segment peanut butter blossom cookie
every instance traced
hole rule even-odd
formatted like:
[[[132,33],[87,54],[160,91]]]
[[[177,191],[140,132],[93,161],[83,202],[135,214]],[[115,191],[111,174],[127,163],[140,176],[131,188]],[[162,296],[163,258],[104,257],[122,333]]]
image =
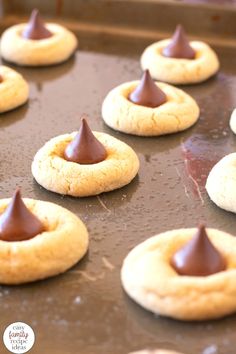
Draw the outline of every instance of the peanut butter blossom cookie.
[[[29,88],[27,83],[24,79],[21,74],[10,68],[5,66],[0,66],[0,113],[2,113],[16,108],[24,104],[28,100],[29,94]]]
[[[7,29],[2,35],[0,47],[1,49],[1,54],[4,59],[8,61],[19,65],[32,66],[42,66],[56,64],[67,60],[75,51],[77,47],[77,40],[74,34],[65,28],[57,24],[51,23],[45,24],[40,16],[39,11],[35,9],[32,13],[28,24],[21,24],[13,26]]]
[[[84,255],[88,248],[88,234],[85,226],[79,218],[66,209],[52,203],[31,199],[22,199],[18,189],[12,199],[4,199],[0,200],[0,283],[5,284],[17,284],[29,282],[53,276],[64,272],[78,262]]]
[[[196,122],[199,117],[199,107],[193,98],[183,91],[167,84],[153,81],[147,69],[143,75],[140,81],[135,81],[124,83],[110,91],[103,102],[102,109],[102,116],[106,124],[110,127],[121,132],[142,136],[157,136],[182,131],[190,127]]]
[[[229,234],[215,229],[206,229],[203,225],[196,229],[182,229],[169,231],[153,237],[140,244],[131,251],[124,261],[121,273],[123,287],[131,298],[145,308],[157,314],[182,320],[195,321],[219,318],[236,312],[236,238]]]
[[[206,184],[206,189],[211,200],[218,206],[223,209],[236,213],[236,177],[235,179],[236,173],[236,153],[232,153],[227,155],[223,158],[213,167],[208,176]]]
[[[47,142],[36,154],[32,164],[32,173],[37,182],[45,188],[58,193],[78,197],[90,196],[113,190],[122,187],[131,182],[138,172],[139,166],[139,161],[137,156],[130,146],[107,134],[99,132],[92,132],[84,118],[82,118],[82,123],[79,132],[62,135],[54,138]]]
[[[151,76],[157,80],[159,80],[174,84],[187,84],[196,83],[204,81],[216,73],[219,68],[219,61],[216,54],[206,43],[199,41],[193,41],[189,42],[182,25],[178,25],[172,39],[162,40],[155,43],[146,48],[141,57],[141,65],[144,70],[149,69]]]

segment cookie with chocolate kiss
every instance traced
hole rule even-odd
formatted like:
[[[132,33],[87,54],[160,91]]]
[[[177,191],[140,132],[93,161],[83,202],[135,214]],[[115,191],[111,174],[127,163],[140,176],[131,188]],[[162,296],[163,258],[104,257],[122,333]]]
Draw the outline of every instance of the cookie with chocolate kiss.
[[[194,237],[183,247],[175,253],[171,260],[171,264],[178,274],[182,275],[193,276],[206,276],[220,272],[226,270],[226,263],[223,257],[215,247],[210,240],[208,236],[204,225],[200,225]]]
[[[0,216],[0,240],[5,241],[13,242],[14,241],[22,241],[30,239],[41,233],[45,230],[44,226],[41,222],[26,206],[23,201],[21,197],[20,191],[21,190],[17,189],[11,201],[5,210]]]
[[[151,77],[149,71],[150,70],[145,70],[143,75],[138,85],[135,89],[129,96],[129,100],[135,104],[153,108],[157,107],[163,104],[167,101],[167,98],[164,92],[156,85],[154,81]]]
[[[82,117],[81,122],[81,126],[79,131],[73,140],[67,146],[64,152],[64,158],[68,161],[75,162],[81,164],[94,164],[105,160],[107,156],[106,150],[104,147],[94,135],[89,126],[85,118],[86,117]]]
[[[48,38],[54,35],[46,28],[46,27],[41,17],[38,9],[34,9],[31,14],[30,20],[29,21],[26,27],[22,33],[22,37],[26,39],[36,40],[40,40]]]
[[[183,25],[177,25],[176,29],[169,45],[162,50],[162,54],[166,57],[184,59],[194,59],[196,54],[194,50],[190,45],[187,37],[183,27],[181,26]]]

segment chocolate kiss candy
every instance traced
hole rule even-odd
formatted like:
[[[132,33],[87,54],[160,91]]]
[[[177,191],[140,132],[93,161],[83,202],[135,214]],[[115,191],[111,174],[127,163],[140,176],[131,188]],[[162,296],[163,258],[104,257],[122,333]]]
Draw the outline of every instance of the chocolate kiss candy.
[[[22,199],[20,193],[19,188],[15,193],[10,203],[5,210],[0,216],[0,240],[7,241],[21,241],[30,239],[39,234],[43,232],[45,229],[43,225],[39,219],[27,208]]]
[[[180,275],[197,276],[205,276],[213,274],[222,271],[226,269],[226,263],[223,257],[213,245],[208,237],[204,226],[202,224],[198,229],[196,234],[185,246],[175,253],[171,260],[171,264],[174,268]]]
[[[135,89],[129,96],[129,100],[135,104],[144,106],[154,108],[159,106],[167,101],[167,98],[164,92],[159,88],[157,86],[151,77],[149,71],[147,70],[146,69],[138,85]]]
[[[22,33],[22,37],[26,39],[30,39],[35,40],[45,39],[51,37],[53,34],[46,28],[38,10],[36,9],[35,8],[32,12],[30,19],[26,27]]]
[[[190,45],[184,30],[182,26],[178,24],[175,31],[171,41],[168,46],[163,49],[162,54],[167,57],[173,58],[194,59],[196,54],[192,47]]]
[[[69,161],[75,162],[81,164],[94,164],[102,161],[106,159],[107,153],[104,147],[96,138],[93,134],[85,118],[82,118],[82,124],[80,129],[78,133],[72,141],[72,142],[68,144],[64,152],[64,158]]]

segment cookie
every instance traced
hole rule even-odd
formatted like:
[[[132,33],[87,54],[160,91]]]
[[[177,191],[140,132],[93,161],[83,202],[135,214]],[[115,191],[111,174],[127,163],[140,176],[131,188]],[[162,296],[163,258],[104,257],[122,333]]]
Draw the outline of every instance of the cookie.
[[[145,308],[157,314],[185,321],[195,321],[213,319],[219,318],[230,314],[236,312],[236,239],[231,235],[215,229],[207,229],[208,241],[199,237],[197,243],[196,239],[197,235],[193,237],[197,230],[195,229],[182,229],[165,232],[150,238],[133,249],[128,255],[124,261],[121,273],[121,277],[123,286],[128,295],[139,304]],[[180,275],[181,271],[174,268],[181,259],[179,257],[185,257],[184,262],[190,262],[190,271],[193,272],[192,256],[193,248],[198,251],[199,241],[203,247],[207,248],[208,255],[210,246],[212,254],[207,266],[209,275],[202,276],[192,275]],[[196,261],[194,273],[202,270],[197,267]],[[215,270],[211,268],[213,261]],[[203,252],[199,252],[200,254],[205,256]],[[211,274],[213,270],[218,272]]]
[[[206,80],[215,74],[219,69],[219,61],[215,52],[205,43],[201,41],[190,41],[189,47],[182,28],[177,27],[176,31],[171,39],[162,40],[152,44],[145,49],[141,57],[141,66],[143,70],[148,69],[154,79],[173,84],[192,84],[201,82]],[[195,55],[192,54],[193,51]]]
[[[213,167],[208,176],[206,184],[206,189],[211,200],[218,206],[223,209],[236,213],[236,177],[235,179],[236,173],[236,153],[232,153],[227,155],[223,158]]]
[[[81,220],[75,215],[66,209],[52,203],[27,198],[22,200],[18,190],[12,199],[4,199],[0,200],[0,284],[20,284],[34,281],[50,277],[64,272],[78,262],[84,255],[88,248],[88,234],[85,226]]]
[[[32,165],[32,173],[35,179],[40,185],[49,190],[60,194],[80,197],[91,196],[110,191],[122,187],[131,182],[138,172],[139,166],[139,161],[137,156],[130,146],[107,134],[99,132],[94,132],[89,135],[89,139],[84,139],[84,131],[89,128],[85,126],[85,122],[83,119],[79,133],[76,132],[55,137],[46,143],[35,155]],[[84,153],[91,149],[91,144],[95,144],[96,149],[90,152],[89,157]],[[98,143],[104,147],[105,153],[101,150],[98,154]],[[93,160],[94,153],[103,159]],[[84,144],[88,147],[84,149],[83,156],[81,152]]]
[[[27,25],[26,23],[12,26],[2,33],[0,46],[1,54],[4,59],[15,64],[26,66],[44,66],[56,64],[63,62],[69,58],[75,51],[77,47],[77,39],[74,34],[62,26],[57,24],[51,23],[44,24],[37,10],[32,11],[31,19]]]
[[[2,113],[16,108],[24,104],[28,100],[29,94],[29,88],[27,83],[24,79],[21,74],[10,68],[5,66],[0,66],[0,98],[1,96],[0,103],[0,113]]]
[[[230,121],[230,127],[234,134],[236,134],[236,109],[234,109],[231,116]]]
[[[185,130],[195,124],[199,117],[199,107],[193,98],[183,91],[167,84],[159,82],[155,83],[155,86],[164,93],[166,100],[156,107],[146,106],[132,102],[129,98],[132,93],[139,87],[143,79],[140,81],[134,81],[125,83],[120,85],[109,92],[104,101],[102,107],[102,115],[103,119],[108,126],[118,131],[139,136],[157,136],[174,133]]]

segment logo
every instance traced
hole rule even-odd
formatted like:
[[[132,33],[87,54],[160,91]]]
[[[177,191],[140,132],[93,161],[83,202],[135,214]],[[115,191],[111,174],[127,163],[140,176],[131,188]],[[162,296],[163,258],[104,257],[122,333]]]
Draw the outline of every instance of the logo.
[[[28,325],[22,322],[17,322],[9,325],[5,330],[3,336],[3,341],[7,349],[12,353],[21,354],[26,353],[33,347],[35,340],[35,335],[33,329]]]

